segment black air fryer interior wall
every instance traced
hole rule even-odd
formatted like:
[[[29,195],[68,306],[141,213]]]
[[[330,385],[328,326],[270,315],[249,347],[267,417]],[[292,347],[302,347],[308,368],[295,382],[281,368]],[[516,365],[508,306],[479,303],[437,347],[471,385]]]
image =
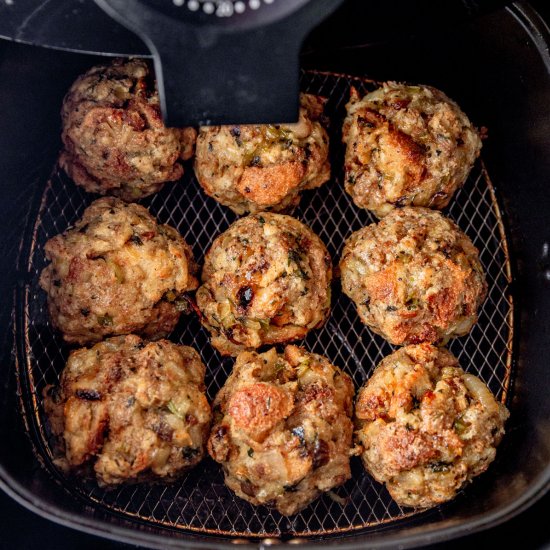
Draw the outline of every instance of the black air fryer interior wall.
[[[80,56],[0,41],[0,171],[0,183],[2,194],[0,205],[0,256],[2,263],[2,273],[0,279],[0,360],[0,409],[3,418],[0,424],[0,466],[15,483],[30,491],[27,497],[32,503],[35,495],[56,502],[55,495],[62,492],[44,474],[32,452],[19,409],[14,350],[13,319],[13,303],[16,289],[25,284],[27,271],[19,252],[25,245],[25,234],[29,218],[36,209],[37,190],[47,181],[59,149],[59,109],[62,98],[75,75],[91,61]]]
[[[396,542],[395,537],[404,536],[403,544],[422,544],[504,519],[534,499],[548,486],[550,457],[550,405],[547,394],[550,347],[550,288],[544,278],[543,246],[550,241],[550,101],[550,77],[543,58],[524,28],[523,10],[516,7],[508,11],[501,11],[451,31],[386,45],[303,58],[306,66],[367,75],[377,79],[409,80],[439,86],[460,103],[476,124],[489,127],[489,137],[482,152],[504,209],[513,246],[512,255],[517,267],[514,280],[517,320],[516,373],[508,432],[489,475],[483,476],[454,502],[425,518],[401,525],[400,533],[390,525],[386,530],[386,542]],[[14,494],[60,521],[74,520],[86,529],[95,529],[115,537],[141,540],[149,529],[90,508],[69,498],[42,470],[32,452],[18,408],[11,327],[13,288],[25,283],[25,266],[18,262],[18,252],[23,246],[28,217],[36,210],[39,194],[53,165],[59,145],[59,109],[63,95],[75,76],[98,61],[94,58],[0,42],[0,168],[2,196],[0,203],[0,253],[2,257],[0,332],[2,347],[0,378],[0,410],[4,416],[0,426],[0,477]],[[349,544],[375,543],[379,531],[344,540]],[[170,533],[170,539],[158,539],[156,546],[175,544],[182,534]],[[430,535],[437,526],[449,529],[443,533]],[[135,530],[129,533],[117,531],[126,526]]]

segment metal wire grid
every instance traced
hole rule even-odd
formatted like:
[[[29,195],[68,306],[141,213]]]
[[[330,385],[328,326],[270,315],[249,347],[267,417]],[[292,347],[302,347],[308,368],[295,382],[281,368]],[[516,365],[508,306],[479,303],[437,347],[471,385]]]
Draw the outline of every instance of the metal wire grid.
[[[236,497],[224,486],[222,470],[209,458],[175,484],[141,484],[101,490],[94,481],[66,479],[58,472],[65,489],[88,504],[153,524],[199,532],[249,537],[326,535],[377,526],[415,515],[412,511],[400,508],[390,497],[386,490],[363,471],[358,459],[352,460],[352,479],[334,492],[345,501],[344,506],[326,494],[298,515],[288,518],[264,507],[254,507]],[[509,292],[510,268],[502,222],[491,184],[481,164],[477,164],[465,185],[457,194],[447,213],[468,234],[480,251],[480,257],[487,275],[489,293],[480,313],[479,321],[468,336],[452,341],[450,348],[465,369],[480,376],[501,400],[505,401],[510,381],[512,328],[512,299]],[[42,247],[48,239],[74,223],[94,198],[78,188],[63,174],[56,171],[45,190],[28,262],[31,279],[25,296],[26,375],[29,382],[30,409],[44,454],[43,461],[53,470],[51,447],[40,396],[45,384],[56,382],[70,351],[48,321],[45,296],[38,286],[39,275],[46,263]],[[356,208],[343,190],[342,179],[343,150],[340,137],[340,128],[351,84],[363,93],[376,87],[377,83],[341,75],[306,71],[302,78],[302,90],[328,97],[326,109],[331,121],[331,157],[334,175],[331,181],[319,189],[306,194],[294,215],[311,227],[327,245],[335,262],[339,259],[344,240],[354,231],[376,220],[366,211]],[[310,350],[324,355],[350,373],[358,387],[364,382],[378,362],[395,348],[362,326],[350,300],[342,294],[337,282],[333,290],[333,305],[330,318],[324,327],[307,335],[305,346]],[[232,212],[204,195],[189,168],[181,182],[167,185],[160,193],[143,202],[158,219],[177,228],[193,248],[196,259],[200,262],[215,237],[237,218]],[[195,317],[183,317],[170,339],[197,348],[207,366],[207,390],[211,400],[230,373],[233,360],[221,358],[209,344],[208,335]]]

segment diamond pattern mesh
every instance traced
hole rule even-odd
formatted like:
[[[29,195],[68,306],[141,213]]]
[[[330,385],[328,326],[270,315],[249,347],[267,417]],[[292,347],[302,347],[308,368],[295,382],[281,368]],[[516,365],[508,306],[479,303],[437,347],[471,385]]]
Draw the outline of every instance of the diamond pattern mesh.
[[[342,503],[326,494],[296,516],[288,519],[264,507],[255,508],[234,496],[224,485],[220,468],[209,458],[179,481],[169,485],[134,485],[104,491],[91,481],[65,480],[59,472],[55,474],[69,492],[93,506],[99,506],[128,517],[154,524],[206,533],[229,534],[237,536],[286,536],[326,534],[377,526],[413,515],[393,502],[384,488],[364,473],[358,459],[352,459],[353,478],[335,491]],[[463,189],[458,192],[447,213],[473,240],[480,252],[489,283],[489,295],[480,313],[478,323],[468,336],[452,341],[450,348],[465,369],[480,376],[501,400],[505,401],[510,380],[512,320],[512,302],[509,293],[509,267],[503,230],[492,187],[482,165],[477,163]],[[38,277],[45,264],[43,246],[47,239],[64,230],[81,216],[84,209],[94,198],[78,188],[61,173],[55,171],[44,192],[42,207],[35,225],[34,241],[28,262],[31,279],[25,295],[26,343],[25,354],[29,395],[34,395],[31,405],[39,447],[44,450],[43,460],[53,471],[47,429],[39,397],[44,386],[57,380],[68,354],[67,347],[53,330],[48,320],[44,293],[38,287]],[[351,84],[363,93],[376,87],[376,83],[334,74],[307,72],[302,75],[302,90],[328,97],[327,112],[332,122],[331,132],[333,179],[320,189],[307,193],[293,214],[311,227],[327,245],[334,259],[339,259],[344,240],[350,233],[375,220],[367,211],[356,208],[343,190],[341,169],[343,153],[340,137],[340,127]],[[308,349],[325,355],[348,372],[358,388],[381,359],[392,351],[392,347],[361,324],[350,300],[342,295],[337,282],[334,287],[332,314],[323,329],[311,332],[304,343]],[[203,194],[189,167],[181,182],[167,185],[161,192],[143,202],[160,221],[176,227],[193,247],[195,258],[200,262],[215,237],[236,219],[234,214]],[[183,317],[171,339],[199,350],[206,365],[208,394],[212,399],[232,368],[232,359],[222,359],[208,343],[208,336],[195,317]]]

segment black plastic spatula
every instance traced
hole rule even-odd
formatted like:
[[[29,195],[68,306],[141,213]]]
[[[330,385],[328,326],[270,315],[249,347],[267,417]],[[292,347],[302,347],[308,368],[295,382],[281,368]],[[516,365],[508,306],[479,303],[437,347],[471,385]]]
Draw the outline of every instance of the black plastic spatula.
[[[116,20],[136,33],[147,45],[153,54],[163,114],[167,125],[176,126],[263,122],[268,123],[297,121],[298,115],[299,73],[299,51],[306,34],[340,4],[342,0],[172,0],[96,0],[97,4]]]

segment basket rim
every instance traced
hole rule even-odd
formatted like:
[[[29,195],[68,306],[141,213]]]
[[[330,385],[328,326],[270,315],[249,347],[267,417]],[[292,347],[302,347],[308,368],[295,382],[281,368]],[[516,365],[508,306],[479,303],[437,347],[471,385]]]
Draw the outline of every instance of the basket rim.
[[[338,540],[338,547],[344,550],[360,548],[391,548],[399,544],[399,548],[414,548],[445,541],[467,534],[472,534],[504,523],[530,507],[550,490],[550,464],[545,469],[520,497],[512,502],[481,514],[477,518],[455,525],[443,526],[436,524],[401,529],[399,533],[389,535],[383,532],[368,534],[368,540],[362,537],[360,541]],[[166,537],[150,534],[134,529],[110,524],[75,513],[62,510],[58,507],[47,503],[23,485],[12,478],[3,465],[0,464],[0,488],[7,494],[26,509],[58,524],[90,534],[129,544],[133,544],[155,548],[173,548],[224,549],[235,547],[230,539],[217,541],[213,538],[208,541],[195,541],[177,537]],[[248,541],[243,546],[264,548],[265,544],[261,541]],[[313,541],[300,544],[301,549],[313,549],[317,543]]]

